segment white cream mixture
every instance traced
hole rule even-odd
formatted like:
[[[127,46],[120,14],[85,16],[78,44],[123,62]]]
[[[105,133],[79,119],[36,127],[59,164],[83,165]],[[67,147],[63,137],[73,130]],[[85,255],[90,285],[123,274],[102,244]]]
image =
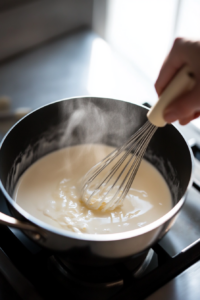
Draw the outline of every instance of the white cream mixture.
[[[81,179],[89,169],[111,152],[114,148],[108,146],[95,144],[89,145],[81,145],[65,148],[54,152],[42,158],[32,165],[21,177],[14,191],[14,199],[23,209],[35,217],[53,226],[80,233],[113,233],[122,232],[139,228],[148,224],[158,219],[168,212],[172,207],[172,201],[169,189],[165,181],[157,170],[147,161],[143,160],[131,188],[122,205],[115,208],[115,210],[103,212],[98,210],[92,210],[85,206],[81,199]]]

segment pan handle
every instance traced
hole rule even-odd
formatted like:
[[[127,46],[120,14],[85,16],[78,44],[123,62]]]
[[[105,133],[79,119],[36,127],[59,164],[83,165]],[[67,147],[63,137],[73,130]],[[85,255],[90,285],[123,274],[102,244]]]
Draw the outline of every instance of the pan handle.
[[[0,213],[0,224],[3,225],[23,230],[28,231],[30,236],[36,241],[40,240],[42,237],[44,240],[44,234],[39,227],[33,225],[26,222],[20,221],[1,212]]]
[[[194,156],[195,160],[194,164],[194,168],[193,173],[194,171],[193,187],[199,191],[200,193],[200,162],[199,158],[200,152],[200,146],[193,137],[192,139],[189,139],[188,142],[189,146],[190,146]]]
[[[200,193],[200,183],[196,181],[193,181],[193,187],[199,191]]]

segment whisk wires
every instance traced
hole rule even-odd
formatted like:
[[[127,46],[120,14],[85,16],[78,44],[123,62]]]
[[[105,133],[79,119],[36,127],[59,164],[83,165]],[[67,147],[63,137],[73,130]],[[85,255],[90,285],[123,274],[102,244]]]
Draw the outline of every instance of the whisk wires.
[[[152,125],[148,120],[123,146],[115,150],[106,157],[98,164],[90,170],[86,176],[86,181],[83,187],[83,191],[86,191],[94,182],[96,178],[97,182],[92,192],[85,202],[90,208],[97,209],[101,208],[102,211],[114,209],[116,206],[121,205],[129,190],[131,186],[136,175],[143,157],[150,141],[157,129],[157,126]],[[99,178],[101,180],[98,180],[98,176],[107,168],[111,167],[110,169],[104,178]],[[94,196],[99,195],[98,201],[94,201]],[[112,165],[116,159],[118,159],[114,165]],[[102,198],[101,196],[101,192],[104,191]],[[114,178],[114,182],[110,181]]]

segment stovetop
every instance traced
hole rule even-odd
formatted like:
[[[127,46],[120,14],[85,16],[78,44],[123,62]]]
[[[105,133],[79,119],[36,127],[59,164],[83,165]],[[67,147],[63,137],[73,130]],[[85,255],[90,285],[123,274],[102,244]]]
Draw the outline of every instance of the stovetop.
[[[94,278],[88,277],[89,270],[79,270],[63,265],[55,253],[41,248],[31,241],[19,230],[0,226],[0,300],[31,299],[71,299],[90,300],[125,299],[174,300],[199,299],[200,291],[200,197],[200,162],[200,132],[191,125],[183,127],[177,125],[190,144],[196,158],[196,166],[194,171],[195,179],[192,186],[187,195],[186,201],[174,225],[161,241],[141,257],[141,266],[133,267],[132,261],[115,265],[108,268],[94,271]],[[18,106],[28,106],[34,108],[63,97],[88,94],[84,84],[88,73],[87,67],[89,59],[88,53],[96,36],[87,32],[77,33],[77,37],[72,36],[51,45],[46,45],[43,49],[39,49],[14,60],[2,65],[0,72],[1,77],[0,92],[6,94],[10,91],[12,106],[12,111]],[[49,63],[53,71],[54,65],[62,67],[65,56],[72,44],[76,51],[70,51],[71,58],[65,69],[68,73],[56,74],[49,77]],[[10,214],[2,195],[0,193],[0,211]],[[0,128],[4,128],[0,134],[4,134],[13,121],[0,121]],[[41,63],[48,53],[50,58],[46,67]],[[16,78],[19,68],[23,74]],[[44,91],[47,84],[48,94]],[[37,74],[37,60],[39,70]],[[140,103],[147,99],[140,99]],[[28,65],[30,60],[33,65]],[[38,99],[31,102],[31,99]],[[81,68],[81,72],[77,72]],[[75,72],[71,72],[73,68]],[[134,95],[130,94],[130,98]]]

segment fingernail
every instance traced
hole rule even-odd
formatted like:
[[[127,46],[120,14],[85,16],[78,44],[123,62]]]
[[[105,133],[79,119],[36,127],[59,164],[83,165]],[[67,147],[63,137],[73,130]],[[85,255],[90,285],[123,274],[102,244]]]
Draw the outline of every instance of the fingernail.
[[[177,120],[178,118],[177,114],[171,111],[168,112],[167,112],[164,114],[164,118],[167,123],[171,123]]]

